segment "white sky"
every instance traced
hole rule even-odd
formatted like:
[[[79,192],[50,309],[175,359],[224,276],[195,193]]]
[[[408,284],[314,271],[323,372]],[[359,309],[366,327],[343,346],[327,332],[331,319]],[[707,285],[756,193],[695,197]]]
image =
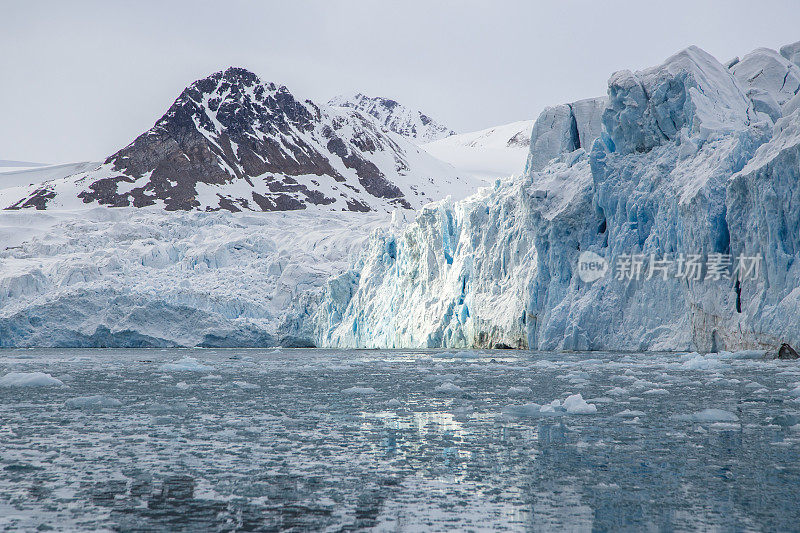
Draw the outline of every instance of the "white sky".
[[[544,106],[604,94],[609,74],[623,68],[638,69],[657,64],[676,51],[694,43],[723,61],[761,46],[774,48],[800,39],[800,0],[752,1],[567,1],[413,1],[186,1],[32,1],[0,0],[0,159],[57,162],[103,159],[152,126],[188,83],[231,65],[248,67],[264,80],[286,85],[297,95],[323,101],[338,93],[355,92],[390,97],[428,113],[460,132],[536,117]]]

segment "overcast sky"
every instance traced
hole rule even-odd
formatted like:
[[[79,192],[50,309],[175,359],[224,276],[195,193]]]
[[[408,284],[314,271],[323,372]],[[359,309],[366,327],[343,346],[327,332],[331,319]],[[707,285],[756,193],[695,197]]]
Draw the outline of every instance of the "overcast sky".
[[[324,101],[335,94],[353,92],[390,97],[421,110],[459,131],[469,131],[518,120],[535,118],[544,106],[604,94],[609,74],[623,68],[638,69],[657,64],[676,51],[694,43],[723,61],[761,46],[774,48],[800,39],[800,1],[770,1],[564,1],[360,1],[150,1],[0,1],[0,159],[54,162],[103,159],[152,126],[188,83],[232,64],[249,68],[265,80],[287,85],[298,96]]]

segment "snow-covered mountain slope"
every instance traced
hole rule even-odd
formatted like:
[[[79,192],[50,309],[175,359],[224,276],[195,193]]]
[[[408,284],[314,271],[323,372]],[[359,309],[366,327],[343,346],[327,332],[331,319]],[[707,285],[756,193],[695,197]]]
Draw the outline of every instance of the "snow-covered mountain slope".
[[[425,150],[438,159],[448,162],[460,171],[480,179],[491,181],[499,177],[506,177],[513,174],[519,175],[524,169],[534,120],[511,123],[478,131],[454,135],[422,145]]]
[[[47,164],[41,163],[30,162],[13,160],[0,160],[0,173],[23,171],[24,170],[31,169],[36,167],[47,166]]]
[[[352,108],[326,106],[296,99],[285,87],[260,81],[252,72],[239,68],[229,68],[196,82],[186,88],[155,126],[93,170],[32,187],[9,188],[0,191],[0,205],[7,208],[68,209],[89,205],[152,207],[174,210],[282,211],[312,208],[327,211],[391,211],[398,208],[412,209],[448,195],[463,197],[475,188],[471,179],[459,177],[452,167],[435,159],[404,138],[384,132],[373,119]]]
[[[385,213],[327,213],[303,211],[262,213],[212,213],[182,212],[168,213],[146,209],[97,207],[72,211],[0,211],[0,347],[25,346],[87,347],[226,346],[310,345],[313,341],[310,319],[327,279],[345,270],[372,229],[389,224]]]
[[[407,107],[393,100],[380,97],[369,97],[359,93],[351,96],[342,95],[332,98],[329,102],[330,106],[353,108],[372,117],[387,131],[393,132],[419,143],[428,142],[454,135],[454,131],[419,111]]]
[[[55,165],[39,165],[32,167],[20,167],[11,169],[10,167],[0,167],[0,189],[4,189],[14,187],[22,187],[32,185],[38,185],[42,183],[67,177],[78,173],[91,171],[99,167],[102,162],[79,162],[77,163],[71,163]]]
[[[590,146],[580,138],[581,121],[545,110],[531,138],[531,160],[525,178],[498,182],[494,189],[457,203],[443,202],[425,209],[405,231],[380,233],[371,240],[353,270],[330,282],[316,319],[319,346],[521,346],[540,349],[709,350],[748,348],[777,349],[781,342],[800,343],[800,169],[800,109],[761,107],[767,95],[776,102],[792,102],[799,92],[791,83],[794,69],[772,52],[757,51],[729,69],[701,50],[693,46],[667,59],[662,65],[639,72],[620,71],[610,77],[599,136]],[[762,256],[761,275],[736,279],[708,277],[708,263],[698,279],[678,276],[676,259],[698,253],[703,263],[729,256],[732,262],[741,256]],[[642,255],[645,274],[650,257],[674,261],[668,277],[619,275],[619,258]],[[578,256],[591,251],[610,263],[609,274],[589,284],[577,275]],[[782,68],[788,83],[775,84]],[[781,50],[800,50],[800,43]],[[546,155],[535,154],[544,145]]]

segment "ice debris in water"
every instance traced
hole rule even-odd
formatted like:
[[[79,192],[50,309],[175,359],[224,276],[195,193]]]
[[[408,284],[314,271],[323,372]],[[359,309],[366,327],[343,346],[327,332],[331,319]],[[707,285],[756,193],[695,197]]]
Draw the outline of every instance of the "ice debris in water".
[[[680,365],[681,368],[687,370],[720,370],[728,367],[727,365],[719,359],[711,354],[704,356],[696,352],[693,352],[682,356],[683,361]]]
[[[642,411],[625,409],[614,416],[625,418],[633,418],[643,416],[646,414]]]
[[[36,387],[59,386],[65,386],[61,380],[54,378],[49,374],[41,372],[10,372],[0,378],[0,386],[5,387]]]
[[[378,393],[375,388],[369,387],[365,387],[355,386],[342,390],[342,393],[348,395],[369,395]]]
[[[543,405],[540,409],[540,413],[551,414],[558,414],[566,412],[568,414],[593,414],[597,412],[596,405],[587,403],[580,394],[574,394],[568,396],[562,403],[557,399],[548,404]]]
[[[113,408],[122,406],[122,403],[118,400],[100,395],[93,395],[68,399],[65,403],[65,407],[72,409],[90,409]]]
[[[445,382],[435,388],[435,391],[439,392],[450,393],[456,393],[464,391],[461,387],[451,382]]]
[[[691,414],[679,415],[674,416],[674,419],[678,420],[698,422],[735,422],[739,421],[739,417],[732,412],[720,409],[712,408],[708,408]]]
[[[175,362],[161,365],[160,369],[164,371],[211,371],[213,368],[198,362],[196,358],[186,356]]]
[[[245,381],[234,381],[233,384],[238,387],[242,389],[254,390],[255,389],[260,389],[260,385],[250,383]]]
[[[531,393],[532,389],[528,386],[524,386],[516,387],[513,386],[508,389],[507,394],[510,395],[526,395]]]

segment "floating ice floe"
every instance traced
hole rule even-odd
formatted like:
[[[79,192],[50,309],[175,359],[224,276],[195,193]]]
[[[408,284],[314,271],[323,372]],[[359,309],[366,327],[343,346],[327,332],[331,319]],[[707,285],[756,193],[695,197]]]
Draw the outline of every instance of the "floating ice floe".
[[[0,378],[0,387],[36,387],[59,386],[65,386],[61,380],[54,378],[49,374],[41,372],[10,372]]]
[[[625,418],[632,418],[644,416],[646,414],[642,411],[625,409],[614,416]]]
[[[256,389],[260,389],[260,386],[256,384],[249,383],[244,381],[233,381],[233,384],[238,387],[244,389],[252,390]]]
[[[580,394],[574,394],[568,396],[562,403],[558,398],[547,404],[542,405],[539,410],[539,414],[549,415],[572,414],[593,414],[597,412],[596,405],[587,403]]]
[[[720,409],[712,408],[708,408],[691,414],[675,415],[673,418],[677,420],[699,422],[735,422],[739,421],[739,417],[732,412]]]
[[[195,358],[191,357],[184,357],[176,362],[166,363],[160,366],[160,369],[164,371],[208,371],[213,370],[213,367],[208,366],[201,363]]]
[[[365,387],[353,386],[355,387],[348,388],[341,391],[343,394],[350,395],[365,395],[378,394],[375,388],[369,387]]]
[[[685,370],[721,370],[729,367],[727,364],[723,362],[718,358],[710,354],[706,356],[704,356],[696,352],[693,352],[682,356],[683,362],[678,365],[679,368]]]
[[[508,389],[507,394],[510,395],[526,395],[531,393],[532,389],[528,386],[524,386],[516,387],[513,386]]]
[[[77,397],[69,399],[65,402],[65,407],[72,409],[91,409],[114,408],[122,406],[122,403],[118,400],[100,395],[92,395],[94,396]]]
[[[451,382],[445,382],[435,388],[435,392],[454,393],[463,392],[463,388]]]

